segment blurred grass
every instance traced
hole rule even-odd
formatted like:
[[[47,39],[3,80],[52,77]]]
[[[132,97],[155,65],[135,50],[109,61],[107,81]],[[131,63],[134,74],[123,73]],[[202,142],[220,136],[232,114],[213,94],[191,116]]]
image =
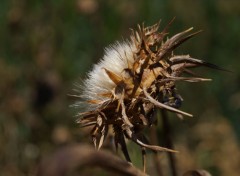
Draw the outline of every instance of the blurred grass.
[[[164,27],[175,15],[176,19],[170,30],[170,35],[192,26],[197,30],[204,29],[202,33],[177,50],[178,54],[190,54],[194,57],[208,61],[233,71],[231,74],[207,69],[198,72],[214,80],[210,83],[190,84],[180,84],[179,88],[185,101],[182,109],[192,112],[196,117],[182,122],[175,118],[171,118],[174,131],[174,138],[181,141],[176,146],[181,145],[182,153],[179,159],[185,161],[179,163],[179,167],[186,169],[192,169],[186,167],[204,167],[211,170],[216,175],[232,175],[239,173],[236,168],[229,171],[230,166],[221,164],[213,159],[216,154],[233,165],[239,162],[240,116],[240,52],[239,48],[240,44],[240,2],[235,0],[195,1],[187,0],[179,1],[175,0],[131,1],[124,0],[120,1],[106,0],[76,0],[66,1],[60,0],[42,1],[34,0],[30,1],[22,0],[2,0],[0,4],[0,72],[0,175],[31,175],[34,171],[38,161],[44,154],[49,153],[60,146],[79,141],[90,141],[74,122],[74,110],[68,107],[74,102],[67,95],[73,87],[73,83],[83,79],[87,72],[102,56],[105,47],[117,40],[128,37],[130,33],[129,28],[136,28],[136,24],[144,22],[150,25],[161,19]],[[226,128],[228,129],[227,135],[223,138],[230,143],[220,150],[216,146],[223,144],[214,138],[221,138],[223,134],[218,132],[211,140],[207,137],[212,135],[212,131],[202,136],[201,133],[210,128],[214,130],[220,124],[220,132]],[[135,163],[139,166],[140,152],[135,150],[131,150]],[[206,150],[199,145],[206,142],[215,143]],[[234,153],[225,154],[229,146],[235,146]],[[195,133],[195,129],[203,129]],[[237,160],[231,160],[234,156]],[[211,126],[202,126],[207,124]]]

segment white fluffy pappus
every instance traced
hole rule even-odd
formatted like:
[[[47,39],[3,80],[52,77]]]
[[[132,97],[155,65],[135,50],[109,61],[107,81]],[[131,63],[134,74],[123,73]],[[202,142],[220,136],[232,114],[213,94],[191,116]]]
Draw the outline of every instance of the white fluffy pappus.
[[[85,101],[96,100],[100,100],[104,102],[110,99],[108,98],[103,96],[99,96],[99,94],[111,92],[116,85],[113,82],[109,77],[104,69],[104,68],[110,71],[119,76],[121,76],[121,74],[125,68],[128,68],[128,64],[133,64],[134,60],[134,54],[136,50],[135,46],[132,42],[128,41],[124,41],[120,42],[116,42],[115,44],[111,45],[105,49],[105,52],[103,57],[98,63],[94,65],[92,70],[87,74],[87,78],[84,80],[82,90],[81,98]],[[91,104],[90,108],[94,108],[99,105],[97,104]]]

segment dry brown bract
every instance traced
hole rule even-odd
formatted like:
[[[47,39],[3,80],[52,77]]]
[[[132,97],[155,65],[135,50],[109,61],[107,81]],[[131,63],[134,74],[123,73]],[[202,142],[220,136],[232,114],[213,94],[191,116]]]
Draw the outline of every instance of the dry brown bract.
[[[94,107],[86,112],[80,114],[81,116],[78,121],[83,126],[93,126],[91,133],[94,146],[99,149],[102,145],[104,140],[107,136],[109,127],[113,127],[116,149],[119,144],[127,160],[131,162],[126,146],[125,137],[137,143],[144,151],[145,148],[157,151],[177,152],[177,151],[162,147],[146,144],[146,139],[141,132],[144,128],[152,125],[156,120],[153,114],[156,108],[161,108],[175,113],[179,116],[193,116],[176,108],[180,107],[182,100],[181,96],[176,92],[175,81],[186,81],[190,82],[209,81],[210,79],[191,77],[181,77],[183,72],[194,77],[194,74],[189,68],[200,66],[204,66],[216,68],[216,66],[197,59],[192,58],[188,55],[174,55],[173,50],[199,32],[191,33],[192,27],[175,35],[166,40],[167,30],[172,21],[160,32],[158,32],[160,22],[150,27],[138,26],[138,31],[132,31],[131,40],[128,44],[132,50],[132,59],[127,52],[123,54],[116,48],[112,48],[119,52],[120,59],[127,62],[127,66],[121,69],[120,74],[104,67],[100,69],[115,86],[102,92],[97,92],[95,97],[100,97],[93,99],[89,98],[86,102],[89,106]],[[96,90],[90,87],[87,82],[85,89],[89,89],[90,92]],[[105,59],[101,62],[107,62]]]

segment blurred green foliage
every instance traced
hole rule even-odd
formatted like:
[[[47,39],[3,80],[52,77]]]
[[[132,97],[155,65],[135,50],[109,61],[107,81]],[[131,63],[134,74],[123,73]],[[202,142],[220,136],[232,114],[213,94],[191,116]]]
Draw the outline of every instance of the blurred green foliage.
[[[162,26],[166,25],[173,17],[177,17],[170,29],[170,35],[192,26],[197,30],[202,29],[204,32],[185,44],[176,51],[180,54],[190,54],[194,57],[202,59],[233,71],[233,73],[222,72],[206,69],[199,70],[199,74],[213,79],[213,82],[193,84],[187,83],[178,85],[185,100],[182,109],[192,112],[196,117],[182,122],[177,119],[172,120],[174,139],[189,147],[193,153],[195,162],[189,166],[205,167],[217,175],[230,175],[225,167],[214,163],[206,164],[208,160],[215,157],[213,149],[209,150],[210,154],[201,150],[193,148],[206,139],[200,135],[206,130],[212,132],[209,128],[195,131],[203,124],[214,131],[216,125],[225,124],[216,135],[222,135],[221,130],[227,129],[228,136],[222,136],[228,143],[230,138],[231,146],[236,144],[239,150],[233,150],[231,154],[238,157],[238,161],[228,161],[232,162],[239,162],[240,116],[240,32],[240,1],[234,0],[204,0],[200,1],[186,0],[181,1],[175,0],[134,0],[130,1],[124,0],[119,1],[109,0],[72,0],[68,1],[60,0],[1,0],[0,7],[0,142],[0,175],[32,175],[41,156],[52,151],[59,146],[78,141],[90,141],[74,122],[74,109],[68,107],[75,102],[67,96],[71,91],[75,82],[80,82],[91,68],[93,63],[97,62],[102,57],[105,47],[117,40],[128,37],[130,33],[129,28],[135,28],[144,21],[148,26],[162,18]],[[218,152],[226,161],[231,153],[224,153],[225,148]],[[231,176],[237,173],[233,168]],[[193,141],[185,141],[187,136]],[[138,158],[132,150],[133,158]],[[215,140],[208,139],[210,143]]]

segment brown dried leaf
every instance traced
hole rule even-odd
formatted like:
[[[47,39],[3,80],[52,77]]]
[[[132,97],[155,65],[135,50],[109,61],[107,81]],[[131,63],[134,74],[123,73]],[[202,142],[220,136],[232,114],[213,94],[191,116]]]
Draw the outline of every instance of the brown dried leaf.
[[[81,168],[89,167],[90,168],[95,167],[99,167],[105,170],[111,172],[113,176],[116,174],[130,176],[146,176],[146,174],[136,168],[127,162],[109,152],[103,150],[99,151],[94,150],[92,147],[85,144],[76,144],[78,145],[73,145],[62,148],[55,152],[47,158],[43,159],[39,165],[36,172],[36,176],[64,176],[70,173],[76,172]],[[111,162],[105,162],[109,160]]]

